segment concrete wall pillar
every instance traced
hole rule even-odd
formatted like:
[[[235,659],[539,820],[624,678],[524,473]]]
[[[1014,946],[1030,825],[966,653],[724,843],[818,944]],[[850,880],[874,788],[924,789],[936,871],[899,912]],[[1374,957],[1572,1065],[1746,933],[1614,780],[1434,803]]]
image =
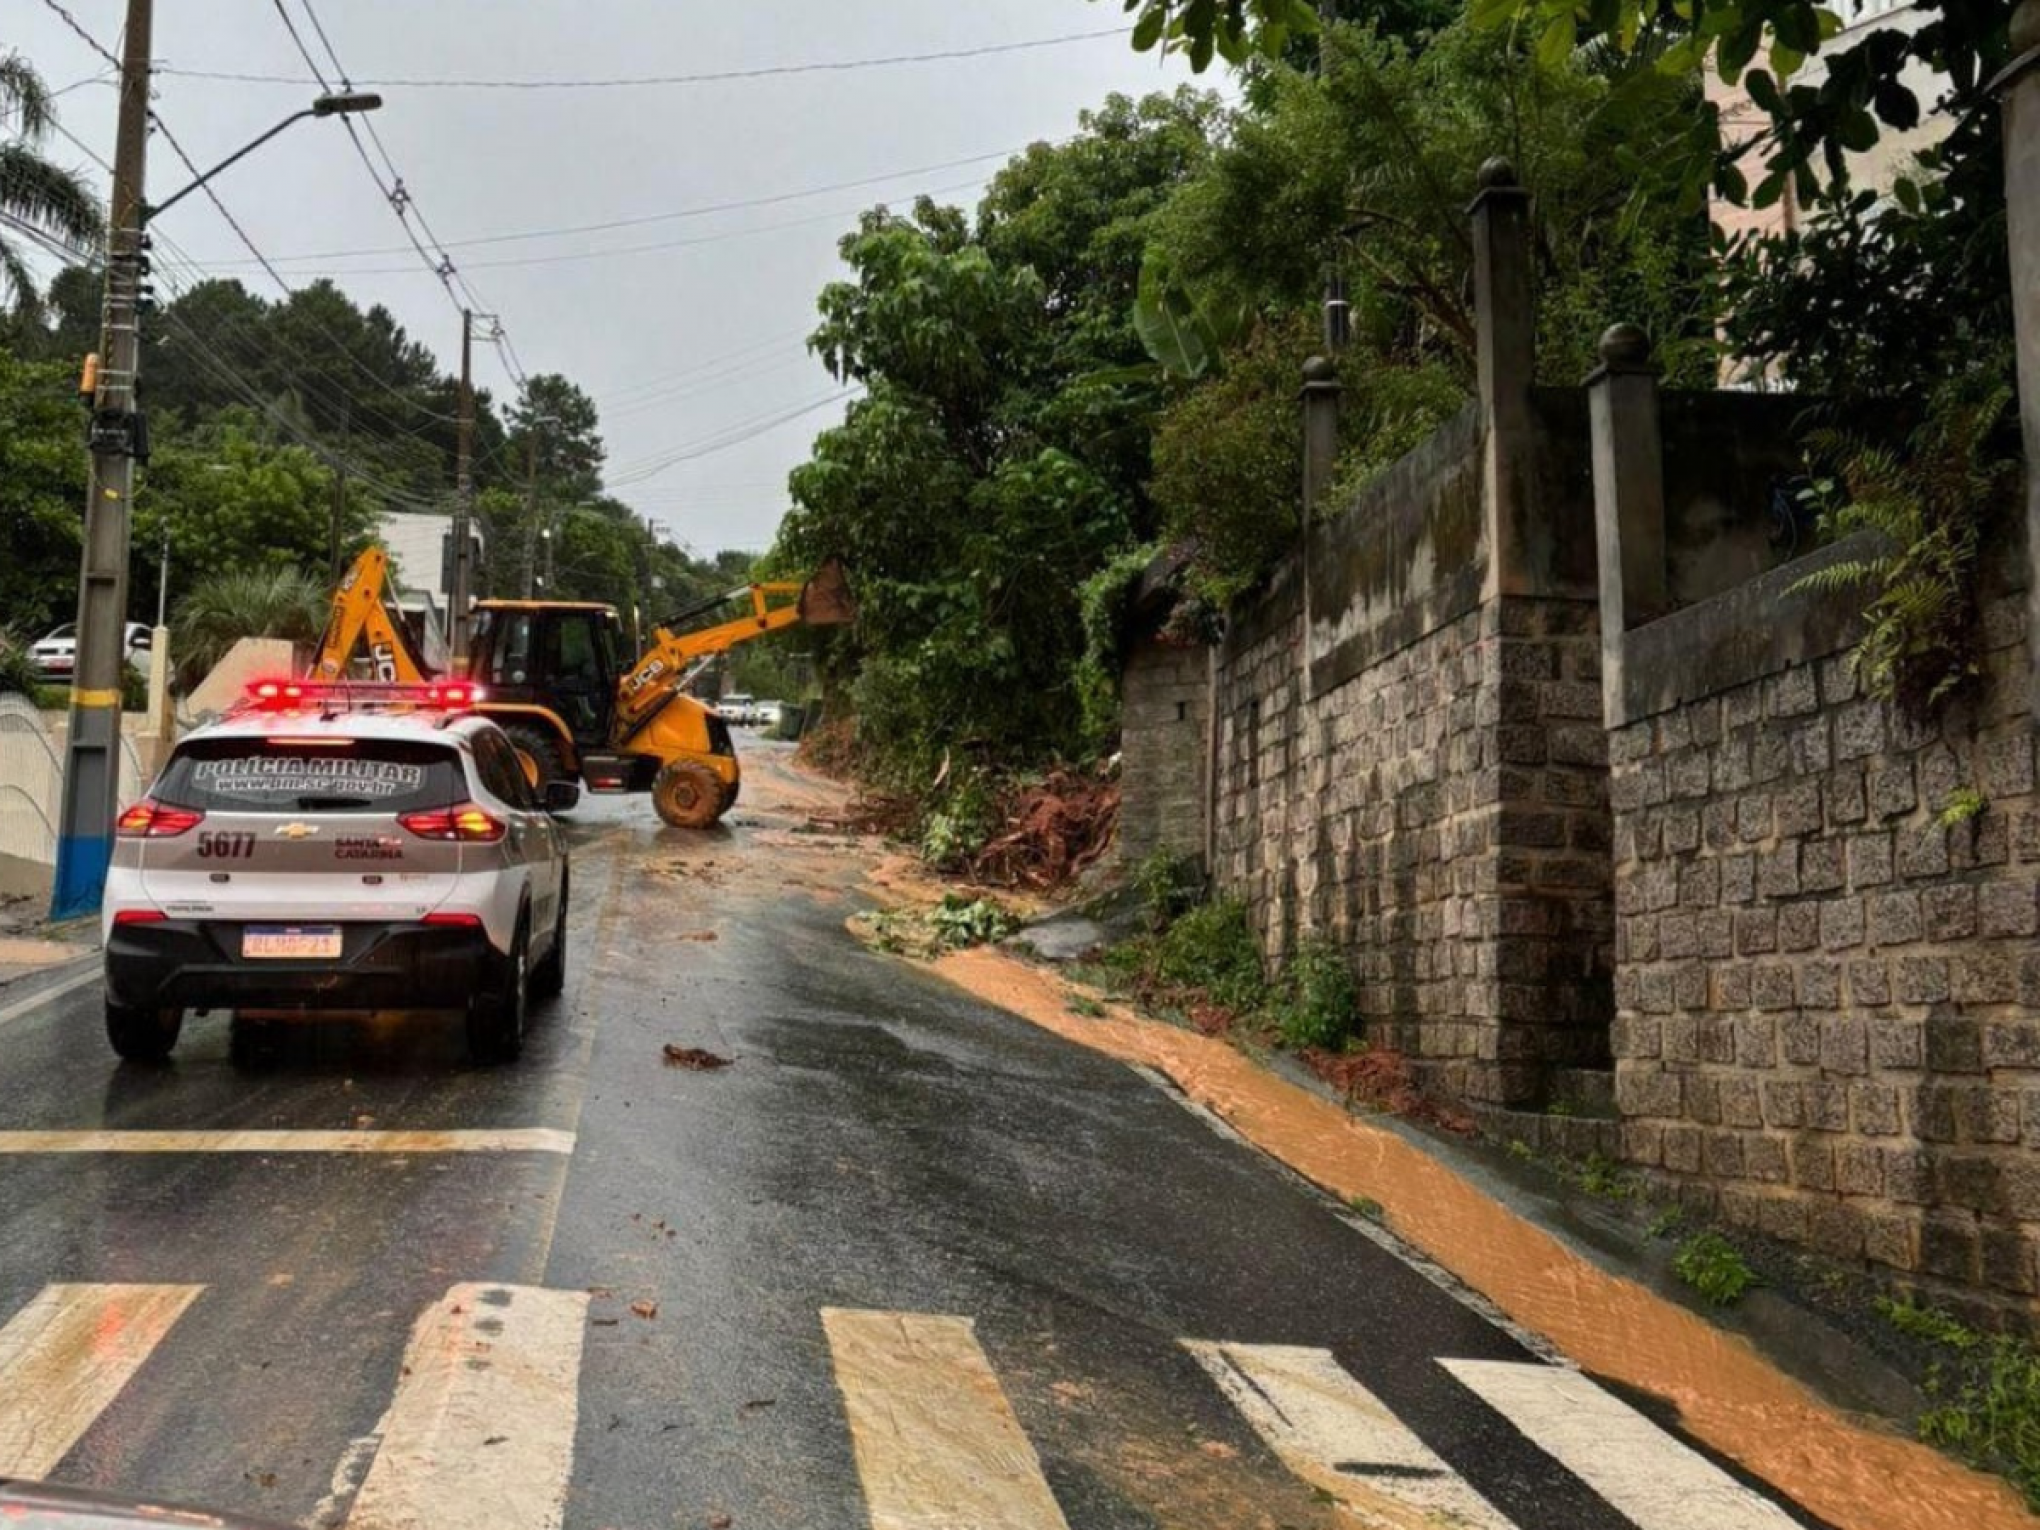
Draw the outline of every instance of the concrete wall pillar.
[[[1635,325],[1617,324],[1605,332],[1599,343],[1601,363],[1585,380],[1589,402],[1600,607],[1604,715],[1612,726],[1623,722],[1623,638],[1628,630],[1665,614],[1669,607],[1658,370],[1651,359],[1649,337]]]
[[[2028,640],[2034,659],[2032,693],[2035,712],[2040,714],[2040,60],[2031,56],[2040,46],[2040,0],[2023,0],[2012,17],[2009,34],[2016,61],[1997,81],[2001,91],[2008,233],[2019,393],[2025,463],[2029,617]]]
[[[1303,494],[1304,524],[1307,529],[1319,511],[1336,461],[1342,388],[1334,362],[1319,355],[1304,362],[1301,397],[1303,427]]]
[[[1473,289],[1477,342],[1477,391],[1486,421],[1484,474],[1489,554],[1486,598],[1507,593],[1536,593],[1527,547],[1530,462],[1535,436],[1530,399],[1535,360],[1534,270],[1530,231],[1530,197],[1509,161],[1493,157],[1480,168],[1478,194],[1469,209],[1473,255]]]

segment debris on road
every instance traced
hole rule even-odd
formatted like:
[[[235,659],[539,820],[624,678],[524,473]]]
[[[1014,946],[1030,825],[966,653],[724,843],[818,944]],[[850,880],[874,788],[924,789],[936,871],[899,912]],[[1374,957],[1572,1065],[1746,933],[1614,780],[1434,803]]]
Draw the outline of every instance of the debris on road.
[[[658,1304],[654,1301],[647,1299],[641,1299],[631,1303],[629,1309],[632,1314],[641,1318],[649,1320],[656,1317],[658,1310]]]
[[[663,1049],[665,1065],[696,1071],[713,1071],[729,1066],[733,1060],[696,1047],[683,1047],[669,1042]]]

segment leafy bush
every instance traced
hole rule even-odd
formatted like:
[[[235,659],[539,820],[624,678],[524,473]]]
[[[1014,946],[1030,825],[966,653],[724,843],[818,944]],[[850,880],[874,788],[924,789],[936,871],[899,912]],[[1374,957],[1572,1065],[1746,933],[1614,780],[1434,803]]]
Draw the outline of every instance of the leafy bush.
[[[1134,596],[1144,572],[1160,549],[1150,542],[1116,555],[1083,583],[1078,594],[1085,648],[1076,670],[1086,741],[1102,748],[1119,730],[1119,688],[1124,665]]]
[[[1738,1251],[1719,1234],[1704,1231],[1685,1241],[1674,1254],[1673,1269],[1678,1278],[1714,1306],[1733,1306],[1759,1279]]]
[[[1267,996],[1259,942],[1250,924],[1243,899],[1223,897],[1187,911],[1158,938],[1154,959],[1155,975],[1170,984],[1203,989],[1215,1003],[1230,1009],[1251,1011]]]
[[[950,780],[928,808],[921,827],[919,848],[922,859],[937,870],[954,870],[982,850],[998,823],[996,792],[991,781],[980,771],[967,771]]]
[[[1197,904],[1203,893],[1203,880],[1195,861],[1159,849],[1135,865],[1128,885],[1138,900],[1151,930],[1159,933]]]
[[[1319,936],[1304,940],[1290,957],[1281,974],[1274,1007],[1277,1025],[1284,1041],[1292,1047],[1311,1047],[1333,1050],[1342,1046],[1353,1032],[1356,1016],[1356,995],[1350,970],[1337,947]]]
[[[197,684],[244,637],[282,638],[298,644],[313,644],[322,637],[329,611],[330,594],[323,583],[295,567],[265,567],[218,572],[197,583],[175,608],[173,654],[177,657],[179,674],[187,685]]]
[[[1818,431],[1808,443],[1814,460],[1828,470],[1810,490],[1820,504],[1819,530],[1830,541],[1869,530],[1886,544],[1865,556],[1842,560],[1805,576],[1794,588],[1820,590],[1869,589],[1864,634],[1850,654],[1852,666],[1868,694],[1921,710],[1932,708],[1977,675],[1975,573],[1987,513],[2018,481],[2018,463],[1994,438],[2015,394],[1992,368],[1937,389],[1925,420],[1903,452],[1838,431]]]
[[[1878,1297],[1873,1304],[1875,1310],[1897,1331],[1926,1342],[1961,1350],[1972,1350],[1983,1344],[1982,1336],[1939,1308],[1919,1306],[1909,1301],[1897,1301],[1887,1297]]]
[[[945,894],[941,904],[929,912],[928,923],[939,945],[951,948],[963,948],[992,942],[1005,938],[1019,928],[1019,921],[1000,905],[989,899],[967,900],[956,894]]]

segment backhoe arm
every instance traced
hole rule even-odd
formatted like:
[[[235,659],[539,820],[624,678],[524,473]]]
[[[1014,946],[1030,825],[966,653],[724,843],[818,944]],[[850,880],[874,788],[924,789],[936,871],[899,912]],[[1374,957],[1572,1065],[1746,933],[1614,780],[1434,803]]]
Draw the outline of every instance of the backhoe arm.
[[[334,592],[328,626],[308,678],[332,681],[346,680],[355,650],[366,640],[376,682],[417,684],[428,678],[401,627],[390,618],[383,597],[388,574],[388,556],[381,548],[370,546],[359,557]]]
[[[687,679],[698,661],[756,638],[797,625],[833,625],[851,621],[856,613],[840,563],[831,558],[805,583],[783,582],[755,583],[729,592],[657,626],[645,655],[618,682],[615,736],[625,739]],[[677,632],[672,627],[692,615],[741,599],[748,599],[752,608],[748,614],[701,629]]]

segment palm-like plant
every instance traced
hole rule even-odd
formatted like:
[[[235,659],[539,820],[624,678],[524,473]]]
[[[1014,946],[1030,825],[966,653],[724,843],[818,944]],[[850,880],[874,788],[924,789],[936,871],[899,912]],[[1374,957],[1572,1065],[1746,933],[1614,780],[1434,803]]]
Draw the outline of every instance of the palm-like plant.
[[[104,218],[92,191],[78,175],[51,162],[39,150],[56,121],[52,97],[40,75],[19,53],[0,53],[0,128],[12,129],[12,136],[0,138],[0,297],[33,309],[41,296],[23,253],[24,236],[40,236],[72,247],[96,250],[104,236]]]
[[[200,682],[242,637],[282,638],[306,646],[317,642],[325,630],[330,598],[325,585],[293,566],[228,569],[201,580],[178,602],[174,616],[172,649],[181,682],[188,688]]]

